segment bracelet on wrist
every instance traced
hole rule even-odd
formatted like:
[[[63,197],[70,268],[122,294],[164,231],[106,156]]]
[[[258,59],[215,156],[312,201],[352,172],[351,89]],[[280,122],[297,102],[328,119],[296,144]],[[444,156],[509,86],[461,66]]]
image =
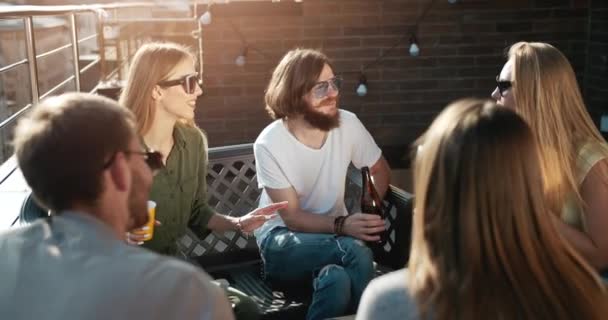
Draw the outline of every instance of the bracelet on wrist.
[[[339,216],[334,219],[334,224],[333,228],[334,234],[339,235],[341,230],[340,231],[340,226],[341,222],[344,218],[343,216]]]
[[[339,229],[339,233],[340,235],[344,235],[344,232],[343,231],[345,222],[348,217],[349,216],[343,216],[343,218],[340,222]]]
[[[334,233],[337,235],[344,235],[343,231],[344,223],[347,217],[348,216],[339,216],[341,217],[336,217],[334,221]]]

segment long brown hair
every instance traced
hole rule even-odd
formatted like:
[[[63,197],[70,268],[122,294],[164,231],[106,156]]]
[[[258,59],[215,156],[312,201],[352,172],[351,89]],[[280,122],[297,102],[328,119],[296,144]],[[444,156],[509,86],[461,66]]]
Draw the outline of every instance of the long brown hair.
[[[508,56],[513,62],[513,91],[516,110],[530,125],[541,151],[541,161],[547,197],[553,211],[559,213],[568,195],[573,194],[580,207],[584,207],[579,191],[576,161],[578,153],[585,143],[604,143],[603,139],[586,110],[573,69],[567,59],[559,50],[547,43],[519,42],[510,47]]]
[[[119,100],[120,104],[132,110],[137,120],[137,131],[141,136],[145,135],[150,128],[155,114],[154,102],[152,98],[152,93],[155,86],[161,81],[166,79],[175,66],[187,59],[195,60],[194,56],[187,47],[176,43],[166,42],[151,42],[141,46],[135,54],[130,66],[127,82],[120,96]],[[194,121],[182,121],[184,123],[194,127]]]
[[[266,110],[273,119],[279,119],[300,114],[306,107],[306,103],[304,99],[304,95],[313,88],[326,64],[333,68],[328,57],[319,51],[311,49],[303,49],[299,48],[288,51],[274,70],[266,90],[265,96]]]
[[[606,292],[595,272],[560,236],[552,223],[545,203],[537,147],[531,130],[522,118],[510,109],[498,106],[492,101],[467,99],[452,103],[441,113],[418,143],[420,147],[415,160],[415,206],[412,247],[409,266],[408,281],[424,317],[431,316],[435,319],[598,319],[608,314]]]

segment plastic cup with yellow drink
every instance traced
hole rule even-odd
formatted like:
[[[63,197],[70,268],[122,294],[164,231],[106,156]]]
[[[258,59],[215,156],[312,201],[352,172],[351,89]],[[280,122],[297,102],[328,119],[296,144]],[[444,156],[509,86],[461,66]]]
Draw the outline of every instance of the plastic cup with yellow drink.
[[[150,200],[147,202],[148,214],[148,221],[145,225],[140,228],[131,231],[131,233],[139,236],[143,236],[142,240],[147,241],[152,239],[154,231],[155,220],[156,202]]]

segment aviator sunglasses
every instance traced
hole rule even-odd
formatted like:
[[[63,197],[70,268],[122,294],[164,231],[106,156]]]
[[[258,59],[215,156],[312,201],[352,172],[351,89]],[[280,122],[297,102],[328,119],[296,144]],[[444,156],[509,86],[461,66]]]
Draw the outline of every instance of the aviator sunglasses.
[[[179,79],[171,80],[164,80],[157,83],[159,86],[166,87],[181,85],[187,94],[194,94],[197,85],[201,85],[201,82],[198,76],[198,73],[193,74],[187,75]]]
[[[503,80],[499,80],[499,76],[496,76],[496,81],[497,87],[501,96],[504,96],[504,92],[512,87],[512,83],[511,81]]]
[[[321,99],[328,96],[330,85],[334,91],[339,92],[342,86],[343,79],[339,75],[324,81],[317,82],[312,89],[312,93],[315,99]]]

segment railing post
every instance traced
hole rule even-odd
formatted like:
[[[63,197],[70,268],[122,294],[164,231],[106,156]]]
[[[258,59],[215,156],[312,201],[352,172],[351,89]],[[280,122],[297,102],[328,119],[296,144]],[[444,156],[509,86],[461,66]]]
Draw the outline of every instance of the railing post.
[[[105,49],[106,51],[105,41],[103,15],[103,11],[99,11],[97,15],[97,40],[100,58],[100,77],[99,81],[102,82],[106,81],[107,74],[106,73],[106,54]]]
[[[203,31],[201,23],[196,19],[198,30],[197,42],[198,46],[199,69],[199,76],[201,80],[203,76]]]
[[[124,79],[124,73],[122,61],[123,50],[122,45],[123,47],[122,36],[122,25],[117,23],[118,17],[118,12],[117,8],[113,8],[113,16],[112,14],[114,24],[113,25],[118,31],[116,39],[114,39],[115,49],[116,65],[118,69],[118,80],[121,81]]]
[[[35,104],[39,102],[39,91],[38,84],[37,65],[36,52],[34,40],[34,28],[32,15],[24,18],[25,30],[26,54],[27,54],[29,74],[30,78],[30,87],[32,99],[32,103]]]
[[[77,25],[75,13],[70,13],[70,24],[71,38],[72,50],[73,64],[75,79],[74,77],[75,83],[75,90],[80,93],[81,89],[80,68],[79,63],[79,47],[77,29]]]

